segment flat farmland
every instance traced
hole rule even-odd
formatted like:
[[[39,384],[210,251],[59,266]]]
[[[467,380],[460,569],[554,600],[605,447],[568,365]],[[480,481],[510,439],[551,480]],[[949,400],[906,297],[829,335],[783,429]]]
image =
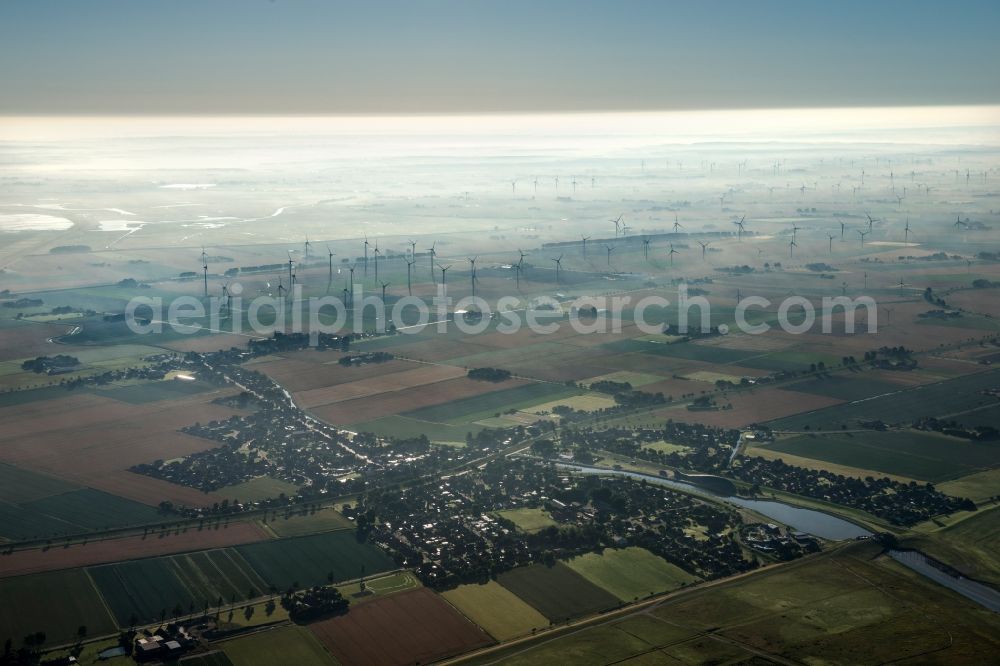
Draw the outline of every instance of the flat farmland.
[[[18,503],[29,502],[80,488],[64,480],[5,464],[0,463],[0,502]]]
[[[252,502],[272,498],[277,498],[282,494],[293,496],[298,493],[299,488],[293,484],[266,476],[261,476],[241,483],[223,487],[217,490],[216,494],[226,497],[233,501]]]
[[[446,409],[449,404],[475,396],[498,392],[512,387],[527,386],[527,381],[514,379],[498,384],[472,380],[465,377],[439,382],[420,387],[385,393],[367,398],[346,401],[317,408],[311,410],[316,416],[334,424],[351,424],[371,421],[384,417],[436,406]]]
[[[839,433],[804,435],[780,439],[765,446],[770,450],[865,469],[933,482],[948,480],[1000,465],[1000,448],[989,442],[979,442],[920,431],[864,431],[855,433]]]
[[[0,460],[24,468],[45,473],[154,506],[165,499],[186,506],[201,506],[216,500],[212,497],[192,489],[128,473],[127,468],[139,463],[188,455],[215,446],[213,442],[177,432],[183,426],[229,417],[234,411],[211,402],[215,399],[233,392],[227,389],[210,391],[163,401],[130,404],[99,396],[91,392],[64,392],[61,397],[31,402],[21,405],[0,407]]]
[[[521,567],[500,574],[496,579],[500,584],[554,622],[558,622],[579,616],[588,615],[619,606],[619,599],[607,591],[591,583],[564,564],[558,562],[552,567],[537,564]]]
[[[425,435],[434,443],[460,443],[464,445],[468,433],[475,433],[483,429],[488,420],[481,420],[472,424],[452,425],[428,422],[396,415],[391,415],[374,420],[356,424],[352,426],[359,432],[370,432],[383,437],[409,438]],[[530,418],[533,423],[538,416]]]
[[[933,416],[955,418],[968,411],[996,403],[997,399],[981,394],[981,391],[997,386],[1000,381],[1000,373],[996,369],[934,383],[901,388],[895,393],[867,400],[841,404],[811,413],[777,419],[768,424],[776,430],[802,431],[808,425],[812,429],[835,430],[844,425],[850,427],[861,421],[878,419],[898,423],[907,423],[922,417]]]
[[[202,609],[205,605],[214,606],[220,597],[226,603],[265,593],[268,586],[233,549],[219,549],[182,555],[144,559],[88,568],[87,571],[97,586],[121,627],[129,626],[133,615],[142,623],[158,621],[164,610],[169,618],[177,607],[185,614]]]
[[[200,530],[191,526],[185,531],[166,531],[153,534],[75,543],[69,546],[57,545],[46,550],[38,549],[19,550],[0,557],[0,578],[129,560],[147,557],[222,547],[265,540],[269,537],[256,524],[249,522],[240,522],[225,527],[207,524]]]
[[[586,666],[615,663],[752,663],[755,653],[760,660],[772,655],[799,663],[863,664],[907,660],[918,664],[932,657],[935,663],[981,664],[983,654],[995,654],[1000,647],[1000,618],[882,556],[876,559],[880,549],[861,543],[827,556],[763,572],[743,579],[676,595],[654,609],[590,627],[553,639],[541,639],[509,648],[470,663],[550,664],[571,663]]]
[[[331,577],[333,582],[338,582],[393,569],[395,565],[391,559],[373,545],[358,542],[354,531],[341,530],[333,532],[239,546],[235,548],[266,582],[283,591],[296,582],[302,587],[328,583]]]
[[[42,323],[23,321],[5,320],[0,325],[0,362],[43,355],[51,353],[54,345],[46,340],[66,334],[74,328],[74,323]],[[58,352],[70,354],[75,348],[60,346]]]
[[[530,633],[532,630],[545,629],[549,624],[549,620],[500,584],[492,580],[484,584],[466,584],[442,593],[443,597],[471,620],[484,629],[498,641],[503,641]]]
[[[317,640],[313,634],[304,628],[292,625],[274,628],[219,643],[220,647],[229,658],[234,666],[272,666],[276,664],[294,664],[298,666],[336,666],[336,662]]]
[[[77,628],[82,624],[87,624],[89,634],[95,636],[114,632],[116,627],[98,593],[87,575],[81,568],[67,571],[46,573],[0,580],[0,641],[11,638],[15,646],[19,646],[23,637],[27,634],[42,631],[46,634],[46,641],[50,646],[77,639]]]
[[[384,363],[366,364],[355,367],[341,366],[337,361],[342,355],[336,352],[303,351],[286,354],[279,357],[269,357],[249,363],[247,367],[265,373],[293,393],[362,380],[412,369],[412,365],[404,361],[393,360]]]
[[[778,417],[822,408],[840,403],[835,399],[766,386],[749,391],[731,392],[724,397],[716,396],[716,403],[721,407],[730,403],[733,408],[708,411],[691,411],[674,406],[658,410],[649,414],[645,422],[653,422],[670,418],[681,421],[693,421],[719,427],[736,428],[755,423],[762,423]],[[673,393],[675,398],[679,397],[680,393]],[[688,384],[688,392],[694,391]],[[648,390],[658,386],[653,384]]]
[[[696,581],[696,577],[642,548],[631,547],[623,549],[605,549],[602,554],[588,553],[565,562],[568,567],[594,584],[613,594],[622,601],[629,602],[664,591],[671,590]]]
[[[506,388],[475,396],[462,398],[443,404],[431,406],[416,410],[404,412],[403,415],[413,419],[457,425],[492,416],[496,413],[511,409],[523,409],[544,402],[579,394],[579,390],[558,384],[544,383],[530,383],[513,388]]]
[[[354,523],[332,508],[326,508],[305,515],[293,513],[286,516],[279,516],[266,523],[266,528],[272,531],[279,537],[291,537],[354,527]]]
[[[155,521],[161,517],[152,507],[88,488],[82,488],[17,504],[12,502],[0,502],[0,536],[10,541],[24,540],[83,533],[97,528],[122,527]]]
[[[851,401],[865,399],[900,390],[898,385],[878,378],[878,373],[866,372],[859,374],[842,372],[819,378],[811,378],[788,385],[787,389],[803,393],[824,396],[843,401]]]
[[[486,633],[452,608],[445,600],[426,588],[421,588],[371,601],[351,608],[347,614],[310,624],[309,628],[343,666],[378,664],[386,666],[431,662],[487,645],[493,642]]]
[[[363,398],[419,387],[439,382],[465,377],[466,371],[458,367],[439,365],[415,365],[412,369],[346,383],[304,391],[295,394],[298,404],[306,409],[349,400]]]
[[[502,368],[523,376],[555,382],[583,379],[590,373],[585,361],[594,355],[587,349],[574,345],[551,341],[544,341],[520,348],[502,349],[448,359],[447,364],[465,367],[493,367]]]

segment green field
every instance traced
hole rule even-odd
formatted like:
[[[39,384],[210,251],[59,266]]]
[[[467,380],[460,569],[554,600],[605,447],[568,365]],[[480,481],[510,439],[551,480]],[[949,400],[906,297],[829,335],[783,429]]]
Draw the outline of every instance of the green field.
[[[280,515],[276,518],[270,520],[266,525],[278,537],[292,537],[353,527],[354,523],[332,508],[327,508],[303,515],[299,513],[293,513],[288,516]]]
[[[184,666],[233,666],[233,663],[225,653],[221,651],[216,651],[207,653],[185,657],[176,662]]]
[[[184,396],[197,394],[213,389],[213,385],[200,381],[188,381],[177,379],[169,379],[105,388],[101,387],[88,389],[93,393],[105,397],[132,404],[140,404],[165,400],[172,400]]]
[[[896,392],[900,389],[898,385],[876,379],[871,379],[866,374],[840,373],[818,378],[813,378],[800,381],[784,387],[784,389],[849,401],[860,400],[883,394]]]
[[[11,637],[15,648],[21,645],[22,638],[28,634],[41,631],[45,633],[47,645],[56,645],[76,639],[78,627],[86,624],[88,635],[97,636],[115,632],[115,625],[91,580],[82,569],[63,571],[0,579],[0,643]]]
[[[713,345],[698,345],[690,342],[667,344],[634,339],[624,339],[602,344],[601,348],[610,353],[629,353],[636,352],[651,355],[720,364],[737,364],[749,358],[762,355],[759,351],[749,350],[739,350],[724,348]]]
[[[566,561],[566,565],[589,581],[613,594],[621,600],[629,602],[695,582],[697,578],[644,549],[635,547],[622,549],[605,549],[602,554],[590,553]]]
[[[352,429],[361,432],[370,432],[383,437],[410,438],[424,434],[433,442],[465,441],[466,434],[470,432],[475,433],[481,431],[484,427],[473,423],[458,425],[450,425],[417,420],[398,415],[391,415],[374,420],[353,425]]]
[[[471,620],[485,630],[497,640],[502,641],[530,633],[534,630],[546,628],[550,621],[496,581],[490,581],[485,584],[467,584],[442,593],[443,597]]]
[[[992,505],[981,509],[975,514],[949,527],[924,535],[907,538],[902,541],[904,546],[917,549],[954,567],[970,578],[1000,587],[1000,508]]]
[[[364,580],[364,590],[361,589],[361,581],[343,585],[336,586],[343,596],[349,600],[352,606],[372,600],[421,587],[423,586],[413,573],[406,571],[401,571],[383,576]]]
[[[863,401],[836,405],[809,413],[796,415],[772,421],[767,424],[777,430],[802,431],[808,426],[811,430],[838,430],[843,425],[854,428],[859,421],[883,420],[892,423],[909,423],[916,419],[931,416],[958,418],[961,413],[980,407],[995,404],[997,399],[983,395],[979,392],[1000,385],[1000,371],[991,370],[986,372],[954,378],[935,383],[898,389],[895,393]]]
[[[294,664],[298,666],[334,666],[336,662],[308,630],[295,626],[285,626],[222,642],[218,644],[229,658],[234,666],[272,666],[276,664]]]
[[[283,494],[290,497],[298,494],[299,488],[293,484],[269,477],[262,476],[237,484],[217,489],[216,493],[233,501],[237,500],[241,502],[254,502],[266,499],[277,498]]]
[[[98,529],[116,526],[138,525],[161,520],[162,516],[155,508],[100,491],[89,488],[85,488],[47,497],[23,504],[24,508],[42,513],[73,524],[85,529]]]
[[[564,564],[558,563],[552,567],[536,564],[517,568],[500,574],[496,579],[500,584],[554,622],[558,622],[616,607],[620,604],[619,599],[603,589],[589,582]]]
[[[0,502],[5,502],[17,504],[32,501],[78,489],[78,487],[66,481],[0,462]]]
[[[9,540],[21,540],[82,533],[95,529],[142,524],[156,521],[163,518],[154,508],[89,488],[76,488],[58,480],[30,473],[25,474],[8,466],[4,471],[13,485],[0,491],[3,496],[20,496],[36,498],[19,503],[0,500],[0,536]],[[26,487],[33,483],[38,483],[34,488]],[[63,492],[51,494],[61,488]]]
[[[395,568],[393,561],[377,548],[369,544],[358,542],[354,531],[340,530],[335,532],[250,544],[235,548],[268,584],[272,584],[282,591],[296,583],[302,587],[354,579],[362,575],[368,576]]]
[[[540,403],[580,394],[579,390],[561,384],[543,383],[539,382],[465,398],[404,413],[403,416],[419,420],[459,425],[472,422],[511,409],[523,409]]]
[[[163,612],[168,618],[174,615],[177,608],[184,614],[200,611],[206,606],[217,606],[219,597],[226,604],[266,593],[267,585],[233,549],[220,549],[170,557],[150,558],[88,568],[89,572],[121,627],[131,626],[133,614],[140,624],[159,621]]]
[[[853,433],[838,433],[795,436],[774,441],[765,447],[771,450],[848,466],[933,482],[960,477],[983,469],[1000,465],[1000,448],[988,442],[978,442],[919,431],[864,431]]]
[[[884,557],[877,557],[880,549],[870,544],[856,544],[828,555],[752,575],[741,580],[682,593],[649,610],[550,638],[520,644],[467,663],[496,663],[526,665],[565,663],[587,666],[616,663],[639,664],[768,663],[767,656],[773,654],[779,663],[872,664],[889,662],[979,664],[984,654],[996,654],[1000,647],[1000,616],[990,613]]]
[[[496,512],[501,516],[511,521],[521,530],[525,532],[534,532],[546,527],[558,525],[544,509],[538,508],[520,508]]]

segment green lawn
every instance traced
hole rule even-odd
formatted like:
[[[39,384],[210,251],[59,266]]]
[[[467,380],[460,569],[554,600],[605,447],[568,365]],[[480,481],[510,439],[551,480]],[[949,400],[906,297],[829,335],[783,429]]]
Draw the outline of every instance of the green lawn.
[[[563,385],[539,382],[465,398],[404,413],[403,416],[418,420],[458,425],[469,423],[511,409],[523,409],[541,403],[580,394],[580,390]]]
[[[291,497],[298,494],[299,488],[293,484],[269,477],[262,476],[237,484],[218,489],[215,493],[232,500],[238,500],[242,502],[253,502],[266,499],[277,498],[282,494]]]
[[[602,554],[590,553],[565,561],[569,567],[591,582],[610,592],[620,599],[627,602],[672,589],[696,581],[696,577],[642,548],[632,547],[623,549],[605,549]]]
[[[559,524],[543,509],[539,508],[520,508],[496,512],[501,516],[513,522],[521,530],[525,532],[534,532],[546,527]]]

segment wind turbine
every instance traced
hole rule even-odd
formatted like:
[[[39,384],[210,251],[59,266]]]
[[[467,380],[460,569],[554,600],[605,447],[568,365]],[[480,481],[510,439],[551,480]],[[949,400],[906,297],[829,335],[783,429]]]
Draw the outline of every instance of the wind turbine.
[[[901,277],[898,283],[900,293],[902,293],[904,286],[908,286],[904,281]]]
[[[856,231],[859,235],[860,239],[860,244],[862,248],[864,245],[864,240],[865,236],[869,234],[871,232],[869,231],[856,230]]]
[[[409,243],[411,247],[411,258],[415,260],[415,247],[417,243],[416,241],[410,239]]]
[[[615,226],[615,238],[619,235],[620,228],[623,215],[621,213],[617,219],[609,219]]]
[[[533,181],[534,193],[536,195],[537,195],[538,179],[536,176]]]
[[[675,221],[673,225],[673,233],[678,233],[678,230],[684,226],[678,222],[676,214],[675,215]]]
[[[519,279],[520,275],[523,270],[523,258],[528,254],[519,249],[518,248],[519,256],[519,260],[515,266],[516,272],[516,285],[519,290]]]
[[[386,292],[387,288],[391,283],[387,282],[383,282],[381,283],[382,295],[382,302],[384,303],[386,299]]]
[[[790,242],[789,246],[790,250],[790,258],[794,258],[794,248],[798,246],[793,237],[793,239]]]
[[[231,296],[228,289],[228,283],[225,283],[221,286],[225,307],[228,315],[231,316]]]
[[[744,223],[745,215],[743,215],[740,221],[733,223],[737,226],[738,232],[738,242],[741,242],[742,233],[745,231]]]
[[[515,180],[511,180],[510,182],[512,189],[512,196],[516,196],[516,178]]]
[[[841,229],[841,240],[843,243],[846,228],[846,224],[845,223],[841,221],[840,223]]]
[[[440,268],[442,275],[442,285],[446,285],[446,271],[451,268],[452,265],[448,265],[447,267],[439,265],[438,263],[439,270]]]
[[[367,236],[365,233],[364,242],[364,260],[363,264],[364,270],[364,275],[367,276],[368,260],[368,248],[370,244],[367,238]]]
[[[672,243],[671,242],[670,247],[668,254],[671,267],[672,265],[673,267],[673,255],[677,254],[678,253],[674,248]]]
[[[430,265],[432,281],[436,284],[436,280],[434,274],[434,269],[436,254],[435,248],[436,244],[436,240],[428,250],[430,258]]]
[[[706,254],[707,248],[710,243],[710,241],[708,242],[696,241],[701,245],[702,249],[702,252],[703,262],[706,258]]]
[[[792,240],[795,240],[797,231],[801,229],[801,227],[798,227],[796,223],[793,223],[792,232]]]
[[[328,281],[327,292],[328,294],[332,284],[333,273],[332,266],[332,259],[335,254],[327,244],[328,254]]]
[[[406,259],[407,269],[407,279],[408,295],[412,296],[411,277],[411,270],[416,260]]]
[[[208,298],[207,271],[208,271],[207,256],[206,252],[203,246],[201,255],[203,266],[203,285],[204,297]]]
[[[377,283],[378,281],[378,259],[380,254],[377,239],[374,246],[374,276]]]
[[[649,254],[649,249],[651,241],[647,238],[642,240],[643,244],[644,257],[648,262]]]
[[[873,224],[875,220],[869,215],[871,214],[865,214],[868,219],[869,223],[869,227],[868,232],[870,233],[873,229]]]
[[[614,246],[606,245],[605,245],[607,253],[607,263],[609,267],[611,266],[611,262],[610,261],[612,252],[615,250]]]
[[[582,252],[584,257],[586,257],[586,244],[588,240],[592,237],[586,236],[585,236],[580,238],[582,238]]]
[[[349,294],[352,306],[353,304],[353,295],[354,277],[354,273],[356,268],[356,264],[352,264],[349,268],[349,276],[350,274],[349,283]]]
[[[908,235],[910,231],[910,227],[909,223],[908,218],[906,220],[906,224],[904,230],[904,244],[908,244]]]
[[[279,283],[277,291],[278,293],[278,299],[282,298],[283,294],[283,293],[287,291],[282,283],[282,278],[280,274],[279,275]]]
[[[290,287],[294,287],[293,262],[289,252],[288,265],[288,274],[290,283]]]
[[[311,242],[309,240],[306,234],[304,245],[304,262],[307,262],[309,257],[309,250],[311,246]]]
[[[551,259],[556,263],[556,279],[557,285],[560,281],[561,261],[563,257],[562,253],[558,258]]]
[[[471,281],[472,293],[472,297],[475,298],[475,289],[477,277],[476,276],[476,269],[475,264],[478,257],[473,257],[468,259],[470,265]]]

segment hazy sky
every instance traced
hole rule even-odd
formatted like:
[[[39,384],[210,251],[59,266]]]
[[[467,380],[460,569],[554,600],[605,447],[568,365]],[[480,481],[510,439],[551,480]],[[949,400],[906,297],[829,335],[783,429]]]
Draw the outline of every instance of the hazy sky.
[[[0,114],[345,113],[683,109],[1000,103],[1000,1],[745,1],[437,0],[335,2],[330,0],[3,0],[0,4]]]

